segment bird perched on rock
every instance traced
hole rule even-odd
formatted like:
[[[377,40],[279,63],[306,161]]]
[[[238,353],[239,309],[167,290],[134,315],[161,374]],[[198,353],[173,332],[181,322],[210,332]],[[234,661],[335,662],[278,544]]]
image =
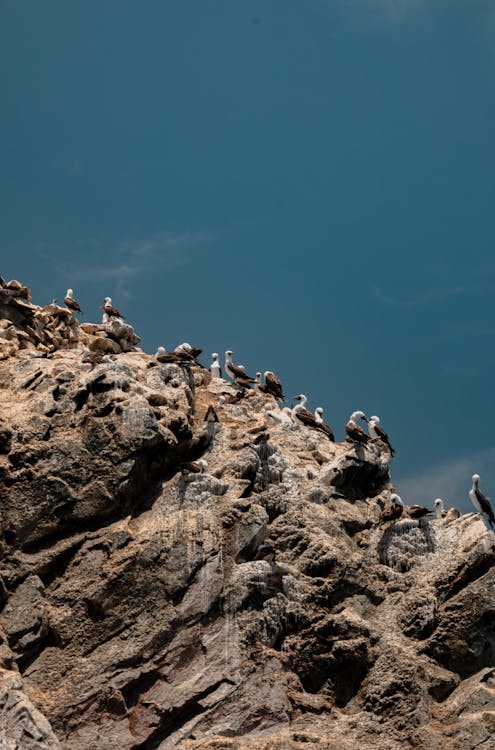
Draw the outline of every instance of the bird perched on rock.
[[[437,519],[441,519],[446,516],[446,511],[445,509],[443,500],[441,498],[437,498],[436,500],[435,498],[434,505],[435,515]]]
[[[425,518],[430,515],[433,515],[433,511],[432,511],[424,506],[418,505],[406,506],[406,513],[411,519],[416,520],[420,520]]]
[[[118,309],[112,305],[112,297],[105,297],[104,302],[102,308],[104,312],[103,315],[103,323],[107,323],[114,319],[123,319],[123,317]]]
[[[208,422],[213,423],[213,422],[218,423],[219,419],[215,409],[213,405],[210,404],[208,407],[204,417],[204,422]]]
[[[292,410],[288,407],[284,407],[281,411],[269,410],[265,410],[265,416],[268,422],[273,425],[289,424],[293,424],[292,414]]]
[[[335,441],[334,435],[332,430],[328,424],[323,420],[323,407],[317,407],[314,412],[315,420],[317,424],[317,428],[326,433],[333,442]]]
[[[249,388],[251,384],[256,382],[256,380],[249,376],[242,367],[233,363],[232,360],[233,351],[227,350],[225,353],[225,362],[224,369],[228,376],[233,380],[236,385]]]
[[[352,442],[362,444],[367,444],[370,439],[363,429],[358,423],[359,419],[368,422],[368,420],[362,411],[353,411],[346,426],[346,431],[348,439]]]
[[[65,305],[73,312],[79,313],[80,315],[84,315],[77,301],[73,297],[73,290],[69,288],[66,293],[64,300]]]
[[[187,342],[183,342],[174,348],[173,353],[179,353],[185,352],[190,355],[194,360],[202,353],[202,349],[194,347]]]
[[[493,529],[495,525],[495,517],[489,499],[479,490],[478,485],[481,477],[477,474],[472,475],[473,486],[469,492],[469,497],[474,507],[488,522],[491,528]]]
[[[264,388],[260,386],[260,390],[264,390],[265,393],[268,393],[274,397],[278,401],[284,401],[283,388],[280,379],[271,371],[265,371],[264,375],[265,383]]]
[[[197,461],[185,462],[181,464],[181,470],[182,474],[187,475],[193,473],[199,473],[204,474],[208,466],[208,462],[204,459],[198,459]]]
[[[390,496],[390,507],[382,512],[379,522],[381,523],[385,523],[390,521],[394,522],[399,519],[402,515],[404,511],[404,504],[401,498],[398,494],[394,493]]]
[[[104,354],[99,351],[91,351],[88,347],[84,346],[81,355],[81,360],[83,363],[92,365],[94,367],[99,364],[106,363],[111,363],[114,361],[109,354]]]
[[[380,425],[380,420],[378,416],[370,416],[368,423],[368,428],[370,437],[378,439],[384,443],[388,448],[392,457],[395,455],[395,452],[391,445],[387,434]]]
[[[210,371],[212,378],[218,379],[222,379],[222,374],[221,367],[219,361],[219,357],[218,353],[212,353],[212,361],[210,365]]]
[[[320,422],[317,420],[315,414],[306,409],[307,398],[304,394],[300,394],[294,398],[300,402],[292,408],[292,415],[293,419],[296,424],[301,424],[307,427],[321,431],[333,442],[335,440],[331,428],[322,421]]]

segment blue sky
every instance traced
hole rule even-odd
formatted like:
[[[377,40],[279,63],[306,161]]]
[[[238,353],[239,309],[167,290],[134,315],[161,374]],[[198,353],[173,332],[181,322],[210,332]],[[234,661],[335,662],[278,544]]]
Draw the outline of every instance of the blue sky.
[[[495,5],[487,0],[176,0],[87,0],[78,4],[60,0],[0,0],[0,74],[2,78],[0,240],[1,274],[30,284],[36,302],[46,303],[72,286],[89,319],[97,319],[102,297],[110,294],[140,335],[146,351],[188,340],[209,352],[233,348],[249,371],[272,369],[281,376],[288,394],[305,392],[341,437],[349,413],[356,408],[380,415],[397,451],[392,474],[407,501],[426,501],[439,495],[464,508],[472,472],[479,471],[487,494],[495,494],[492,379],[494,363],[495,219]]]

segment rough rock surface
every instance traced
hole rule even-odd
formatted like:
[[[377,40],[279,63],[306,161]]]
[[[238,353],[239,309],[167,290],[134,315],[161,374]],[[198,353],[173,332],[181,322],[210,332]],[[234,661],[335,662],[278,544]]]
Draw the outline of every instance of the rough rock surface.
[[[405,750],[494,750],[495,740],[495,538],[476,513],[426,522],[403,520],[388,528],[377,521],[392,489],[385,446],[374,442],[366,449],[329,441],[324,434],[291,424],[268,427],[268,441],[262,440],[266,410],[278,408],[271,397],[251,391],[240,403],[217,406],[219,394],[235,389],[200,369],[154,364],[153,358],[133,348],[135,334],[70,320],[65,325],[66,337],[55,331],[57,316],[31,304],[21,285],[10,287],[0,280],[0,318],[8,337],[0,338],[0,605],[0,750],[59,748],[66,750],[256,750],[317,748]],[[81,362],[81,347],[93,343],[93,351],[114,352],[115,360],[92,367]],[[201,457],[209,462],[205,474],[184,474],[180,464]],[[220,422],[204,422],[206,409],[214,404]],[[27,356],[30,346],[48,357]],[[101,342],[114,340],[120,351]]]

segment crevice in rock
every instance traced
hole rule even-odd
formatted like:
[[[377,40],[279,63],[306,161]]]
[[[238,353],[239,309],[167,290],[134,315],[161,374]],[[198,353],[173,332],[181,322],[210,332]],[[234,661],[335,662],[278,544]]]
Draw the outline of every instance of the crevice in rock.
[[[382,491],[390,481],[390,476],[388,468],[381,465],[366,462],[358,458],[354,458],[351,464],[338,469],[332,480],[332,485],[350,502],[357,500],[362,500],[370,497],[374,497]]]
[[[205,712],[205,707],[201,705],[201,701],[205,699],[219,688],[223,684],[235,685],[235,683],[228,679],[222,678],[204,690],[198,693],[192,698],[179,707],[170,709],[162,714],[157,727],[153,730],[145,741],[131,746],[130,750],[155,750],[169,737],[198,715]]]

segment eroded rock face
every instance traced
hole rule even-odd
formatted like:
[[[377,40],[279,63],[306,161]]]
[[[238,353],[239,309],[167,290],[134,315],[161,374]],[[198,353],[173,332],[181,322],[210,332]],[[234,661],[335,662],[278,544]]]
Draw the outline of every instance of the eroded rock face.
[[[456,750],[494,747],[495,713],[495,540],[477,514],[428,522],[401,520],[389,528],[378,525],[381,507],[390,494],[389,456],[376,441],[367,448],[329,441],[324,434],[291,424],[265,427],[265,410],[277,408],[271,397],[253,391],[237,404],[217,405],[219,394],[234,389],[199,369],[155,364],[152,358],[138,351],[119,352],[115,360],[92,367],[81,362],[81,344],[56,350],[51,358],[30,358],[21,345],[0,363],[0,495],[1,499],[0,672],[0,748],[60,748],[71,750],[236,749],[303,748]],[[205,473],[183,475],[180,463],[201,457],[209,462]],[[91,323],[80,335],[112,340]],[[203,421],[208,405],[215,405],[219,423]]]

